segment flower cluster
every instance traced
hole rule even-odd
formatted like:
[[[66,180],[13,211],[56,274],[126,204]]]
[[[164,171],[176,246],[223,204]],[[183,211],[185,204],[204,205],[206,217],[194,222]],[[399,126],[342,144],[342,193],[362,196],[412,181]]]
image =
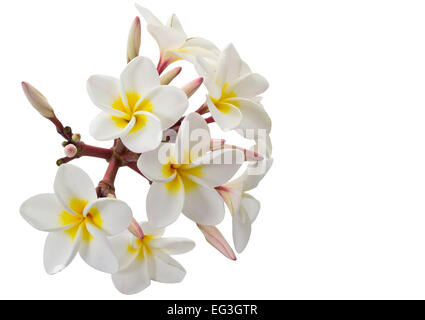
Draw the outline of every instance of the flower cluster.
[[[160,50],[160,56],[157,68],[148,57],[139,56],[141,25],[138,17],[134,20],[129,33],[127,51],[127,64],[119,78],[102,75],[91,76],[87,82],[88,95],[100,112],[91,122],[90,133],[97,140],[114,142],[110,149],[88,145],[81,140],[81,135],[61,123],[47,99],[36,89],[26,82],[21,83],[27,98],[37,111],[55,125],[57,131],[65,140],[63,144],[65,156],[57,161],[58,169],[53,186],[54,193],[39,194],[25,201],[19,209],[23,218],[35,228],[48,232],[44,250],[44,265],[47,273],[54,274],[64,269],[78,253],[87,264],[100,271],[111,274],[112,283],[123,294],[135,294],[149,286],[152,280],[167,283],[181,282],[185,275],[185,269],[170,256],[188,252],[194,248],[194,241],[182,238],[163,238],[164,228],[176,221],[181,213],[194,222],[210,244],[229,259],[236,260],[236,254],[216,226],[224,219],[226,205],[232,217],[234,247],[239,254],[246,248],[251,234],[251,227],[260,210],[260,202],[247,192],[256,188],[272,165],[270,133],[271,121],[262,104],[260,95],[268,89],[268,83],[261,75],[254,73],[240,57],[234,46],[230,45],[221,51],[211,42],[202,38],[188,37],[177,17],[172,15],[167,24],[163,24],[148,9],[135,5],[147,24],[147,29],[157,42]],[[150,188],[146,198],[146,211],[148,222],[137,223],[130,207],[116,197],[114,182],[120,167],[128,167],[150,183]],[[69,163],[77,158],[89,156],[104,159],[108,164],[104,177],[96,186],[83,170]],[[234,130],[254,143],[251,149],[226,144],[226,140],[213,138],[209,128],[210,123],[215,123],[224,131]],[[180,66],[163,73],[169,65],[180,60],[191,62],[200,76],[180,89],[169,84],[183,70]],[[203,83],[207,90],[205,102],[194,112],[188,112],[190,98]],[[239,177],[233,178],[241,170]]]

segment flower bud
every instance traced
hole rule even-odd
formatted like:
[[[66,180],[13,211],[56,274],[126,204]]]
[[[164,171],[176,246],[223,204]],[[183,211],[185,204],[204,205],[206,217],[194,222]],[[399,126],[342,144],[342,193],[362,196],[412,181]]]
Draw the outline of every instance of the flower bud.
[[[38,90],[28,83],[24,82],[22,82],[22,87],[25,94],[28,100],[32,105],[42,116],[46,118],[51,119],[55,118],[54,110],[53,109],[50,105],[47,100]]]
[[[77,143],[80,142],[81,139],[81,135],[77,133],[76,133],[72,135],[72,141]]]
[[[68,144],[64,149],[65,156],[71,158],[72,158],[77,154],[77,150],[76,146],[72,144]]]
[[[181,88],[186,94],[189,99],[199,88],[203,82],[203,78],[201,77],[192,81],[185,85]]]
[[[163,85],[168,85],[173,79],[179,75],[182,69],[182,67],[176,67],[164,74],[160,76],[160,84]]]
[[[204,235],[206,240],[210,244],[226,257],[229,259],[236,261],[236,256],[232,249],[224,237],[218,229],[214,226],[209,226],[197,224],[198,227]]]
[[[133,59],[137,57],[138,57],[141,43],[141,26],[139,17],[136,17],[133,22],[130,29],[128,38],[127,49],[127,62],[129,62]]]
[[[144,238],[144,234],[140,226],[137,221],[133,218],[131,223],[129,227],[128,226],[128,231],[129,231],[137,238],[142,239]]]

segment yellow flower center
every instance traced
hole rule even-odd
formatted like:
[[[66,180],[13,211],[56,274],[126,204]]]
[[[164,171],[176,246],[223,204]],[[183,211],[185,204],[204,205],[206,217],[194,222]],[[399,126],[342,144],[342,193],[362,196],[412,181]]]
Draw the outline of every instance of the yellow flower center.
[[[153,109],[152,104],[149,99],[143,99],[141,102],[141,97],[138,93],[134,92],[127,92],[126,95],[128,106],[124,103],[121,96],[112,104],[112,108],[119,111],[123,112],[125,115],[122,117],[115,116],[111,116],[111,118],[115,123],[118,127],[124,129],[128,124],[134,115],[136,121],[133,127],[130,132],[131,133],[135,132],[141,129],[146,125],[147,119],[147,115],[135,115],[134,113],[140,111],[144,111],[152,113]]]
[[[128,251],[133,254],[137,254],[137,255],[136,259],[141,260],[145,258],[145,255],[153,255],[152,250],[152,249],[149,245],[149,244],[154,238],[154,236],[150,235],[145,235],[143,239],[139,239],[139,238],[135,239],[133,242],[129,241],[127,248]]]
[[[100,229],[102,228],[103,221],[102,220],[99,212],[96,208],[92,207],[85,217],[83,214],[84,210],[88,203],[88,200],[74,198],[70,200],[68,205],[72,211],[78,215],[69,213],[65,210],[63,210],[59,217],[61,225],[65,226],[68,225],[73,225],[68,229],[64,231],[71,237],[72,241],[74,241],[80,228],[81,228],[82,232],[82,240],[86,242],[90,242],[93,238],[91,234],[87,231],[86,223],[88,222]]]
[[[227,100],[233,98],[237,97],[237,94],[233,91],[231,91],[227,90],[229,84],[227,82],[222,88],[221,96],[218,100],[210,96],[211,99],[214,104],[219,111],[223,113],[229,113],[231,110],[231,106],[230,108],[229,104],[236,106],[234,107],[238,107],[238,103],[234,101],[229,101]]]

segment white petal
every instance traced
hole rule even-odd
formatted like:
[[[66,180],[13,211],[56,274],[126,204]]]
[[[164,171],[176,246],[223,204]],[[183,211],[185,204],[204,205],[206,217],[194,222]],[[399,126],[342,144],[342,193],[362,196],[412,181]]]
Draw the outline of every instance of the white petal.
[[[163,85],[165,86],[160,86],[151,91],[146,97],[152,105],[152,113],[160,119],[162,128],[164,130],[170,127],[176,123],[184,113],[188,106],[188,100],[186,95],[181,89],[167,85]]]
[[[95,225],[102,230],[109,236],[115,235],[126,230],[129,226],[132,220],[132,212],[130,207],[124,202],[120,200],[109,198],[102,198],[95,201],[86,206],[84,214],[91,214]]]
[[[185,33],[183,28],[179,20],[175,14],[173,14],[169,19],[167,23],[167,26],[185,35],[185,37],[187,37],[186,33]]]
[[[174,51],[173,52],[178,56],[183,59],[192,63],[195,64],[197,63],[197,58],[200,57],[207,58],[215,61],[218,60],[218,55],[211,51],[200,47],[195,47],[185,46],[183,47],[178,49]]]
[[[94,75],[89,78],[87,82],[87,89],[89,96],[94,104],[102,110],[110,115],[123,116],[124,114],[120,111],[112,108],[113,103],[120,99],[121,93],[120,87],[120,83],[118,79],[112,77],[100,75]]]
[[[69,232],[65,231],[61,231],[53,232],[49,233],[45,243],[44,252],[44,265],[45,269],[48,274],[54,274],[59,272],[63,270],[74,258],[80,247],[81,239],[81,233],[79,229],[74,239]]]
[[[176,175],[176,170],[170,170],[170,164],[167,160],[174,155],[174,148],[172,144],[166,143],[162,143],[157,149],[141,154],[137,162],[137,165],[139,169],[149,180],[157,182],[167,182],[174,179]]]
[[[24,219],[35,228],[42,231],[57,231],[65,229],[72,224],[70,223],[64,224],[61,218],[61,214],[63,213],[64,209],[62,205],[58,200],[55,194],[39,194],[27,200],[22,204],[20,208],[20,212]]]
[[[160,249],[164,251],[165,250],[167,254],[173,255],[182,254],[190,251],[195,247],[195,243],[191,240],[183,238],[158,238],[160,239],[155,239],[150,242],[149,243],[150,246],[154,248]]]
[[[155,66],[149,58],[143,57],[137,57],[130,62],[126,67],[122,73],[120,78],[121,80],[122,91],[125,93],[133,92],[143,96],[149,92],[156,87],[160,85],[160,81],[158,73]],[[122,96],[124,97],[124,93]]]
[[[232,92],[232,91],[236,93],[238,97],[253,98],[266,91],[269,85],[266,79],[260,75],[256,73],[250,73],[238,79],[228,86],[227,91]]]
[[[242,197],[241,204],[241,212],[244,217],[245,218],[252,224],[256,219],[259,213],[261,206],[260,202],[252,196],[246,193],[244,193]]]
[[[150,188],[147,196],[146,205],[147,214],[150,224],[157,228],[161,228],[167,226],[175,221],[176,221],[182,210],[184,202],[185,196],[183,185],[179,176],[177,176],[173,181],[166,183],[161,183],[153,182]]]
[[[191,183],[189,188],[186,184],[185,187],[185,192],[186,194],[184,203],[183,212],[187,217],[196,222],[203,225],[218,225],[224,218],[224,205],[223,201],[219,195],[214,189],[195,183]]]
[[[186,38],[186,35],[183,33],[165,26],[148,25],[147,28],[150,33],[156,40],[160,48],[161,52],[163,52],[168,49],[175,49],[179,48],[183,45]]]
[[[211,137],[208,125],[204,119],[197,113],[191,113],[185,117],[181,124],[176,140],[175,153],[175,158],[178,163],[183,164],[187,164],[206,153],[210,148]],[[191,159],[187,159],[189,155]]]
[[[119,271],[112,275],[112,280],[115,286],[121,293],[129,295],[138,293],[146,288],[150,285],[151,281],[148,268],[147,259],[135,259],[129,266],[124,269]]]
[[[210,41],[206,39],[198,37],[187,38],[183,46],[183,48],[188,47],[197,47],[202,48],[211,52],[218,57],[219,53],[220,55],[220,50]]]
[[[225,100],[231,103],[237,105],[240,110],[242,114],[242,119],[238,126],[239,129],[253,129],[257,130],[262,129],[266,130],[267,135],[271,129],[271,119],[263,108],[257,103],[249,99],[243,98],[232,98]]]
[[[202,164],[194,170],[188,170],[189,176],[193,171],[196,175],[196,177],[203,181],[207,185],[213,187],[219,186],[229,181],[239,169],[244,160],[244,155],[241,150],[233,149],[222,149],[210,152],[202,157],[195,160],[193,164]]]
[[[215,81],[215,66],[214,66],[205,59],[203,58],[197,57],[196,59],[196,63],[194,63],[194,65],[199,75],[204,79],[203,83],[207,89],[210,96],[214,98],[219,99],[221,96],[221,89],[217,84]]]
[[[240,210],[240,205],[242,194],[243,183],[243,179],[240,179],[240,178],[226,184],[218,189],[217,190],[226,204],[231,214],[234,215]]]
[[[129,122],[123,119],[119,119],[118,117],[113,117],[104,112],[100,112],[92,121],[90,125],[90,134],[96,139],[102,141],[112,140],[123,136],[127,134],[133,127],[135,123],[135,118],[133,117]],[[125,125],[127,125],[123,128],[116,123],[118,123]],[[116,121],[113,120],[116,119]]]
[[[227,83],[229,83],[237,79],[241,75],[242,61],[234,46],[231,44],[223,50],[220,56],[218,63],[216,79],[217,84],[222,87]]]
[[[243,189],[244,191],[248,191],[253,189],[257,187],[259,183],[264,177],[273,164],[273,159],[266,159],[264,160],[256,163],[250,164],[246,171],[244,172],[243,177]]]
[[[104,233],[90,223],[86,223],[87,230],[91,235],[88,240],[83,237],[83,241],[81,243],[80,252],[79,250],[80,255],[85,262],[94,268],[100,271],[108,273],[114,273],[118,271],[119,267],[118,260],[114,253],[112,248]]]
[[[151,11],[143,7],[138,4],[135,4],[136,7],[147,23],[149,24],[161,26],[163,25],[158,18],[157,18],[153,15]]]
[[[182,281],[186,273],[185,269],[175,260],[166,254],[160,251],[156,251],[154,257],[148,259],[149,268],[149,272],[152,280],[163,283],[176,283]]]
[[[54,183],[54,190],[58,199],[67,210],[65,210],[71,213],[81,214],[83,212],[76,212],[71,209],[73,200],[91,202],[97,199],[97,196],[93,182],[87,174],[81,169],[71,164],[63,164],[58,169]]]
[[[121,137],[123,144],[129,149],[134,152],[139,153],[147,152],[153,150],[157,148],[161,142],[162,138],[162,134],[161,123],[159,119],[155,116],[148,112],[143,111],[139,111],[135,113],[136,121],[135,125],[129,133]]]
[[[251,223],[248,221],[243,222],[237,218],[235,216],[232,220],[232,226],[233,240],[235,248],[238,253],[241,253],[246,247],[248,243],[250,237],[251,231]]]
[[[207,96],[207,104],[212,116],[218,125],[225,131],[227,131],[238,127],[242,120],[242,113],[238,108],[231,104],[226,104],[227,109],[225,113],[220,111],[214,104],[209,96]]]
[[[119,264],[119,270],[125,269],[127,267],[135,260],[139,252],[135,250],[129,250],[129,247],[133,241],[134,237],[130,232],[126,231],[109,238],[110,243],[114,253],[118,260]]]
[[[154,238],[160,237],[164,234],[165,230],[164,228],[157,228],[153,226],[148,222],[147,221],[145,222],[141,222],[140,225],[145,235],[150,235],[156,237]]]

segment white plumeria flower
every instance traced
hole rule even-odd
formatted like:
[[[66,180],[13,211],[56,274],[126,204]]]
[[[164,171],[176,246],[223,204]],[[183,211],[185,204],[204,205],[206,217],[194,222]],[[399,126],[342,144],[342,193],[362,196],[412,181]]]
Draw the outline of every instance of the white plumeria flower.
[[[188,106],[188,101],[185,93],[180,89],[170,86],[160,85],[159,75],[151,60],[145,57],[139,57],[132,60],[123,71],[119,80],[112,77],[97,75],[93,76],[88,80],[87,87],[89,95],[94,104],[103,111],[91,122],[90,131],[94,138],[101,140],[109,140],[120,138],[125,146],[132,151],[140,153],[156,149],[162,140],[162,131],[173,125],[183,114]]]
[[[163,229],[156,229],[146,223],[140,223],[145,235],[143,239],[137,238],[127,231],[110,239],[115,252],[119,258],[120,264],[120,268],[118,272],[112,275],[112,280],[115,286],[121,293],[128,294],[134,294],[143,290],[149,286],[152,280],[164,283],[176,283],[182,281],[186,273],[185,269],[175,260],[169,256],[185,253],[193,249],[195,245],[193,241],[182,238],[162,238],[164,231]]]
[[[107,237],[121,233],[130,225],[132,218],[131,209],[122,201],[110,198],[98,199],[93,183],[87,174],[78,167],[68,164],[63,164],[58,170],[54,184],[54,194],[40,194],[29,199],[22,204],[20,211],[25,220],[37,229],[49,232],[44,249],[44,264],[47,274],[54,274],[64,269],[73,259],[78,251],[84,261],[95,269],[112,274],[117,271],[119,267],[118,260],[113,251]]]
[[[266,153],[266,157],[264,160],[250,163],[248,167],[240,177],[217,188],[217,190],[222,197],[228,208],[232,216],[232,225],[233,241],[237,252],[240,253],[246,248],[251,234],[251,226],[257,217],[260,209],[260,202],[247,192],[257,187],[259,183],[264,177],[271,167],[273,163],[273,159],[271,157],[271,143],[267,145]],[[263,173],[259,174],[250,174],[251,170],[257,166],[264,166]],[[252,149],[257,151],[257,144]]]
[[[149,222],[156,227],[164,227],[174,222],[182,211],[189,218],[202,225],[216,225],[224,219],[224,207],[223,202],[214,188],[230,180],[240,167],[243,161],[243,152],[235,149],[223,149],[209,152],[211,139],[209,129],[205,120],[198,113],[191,113],[183,121],[176,139],[176,144],[164,144],[156,150],[141,155],[138,161],[138,169],[153,182],[148,193],[146,205]],[[161,152],[168,148],[169,154],[168,159],[160,159]],[[216,160],[224,159],[233,159],[227,164],[222,164]],[[197,134],[203,134],[201,141],[193,141],[199,138]]]
[[[211,42],[205,39],[197,37],[193,37],[189,38],[184,31],[176,15],[172,15],[168,21],[169,22],[165,25],[147,9],[137,4],[135,5],[147,23],[147,29],[157,42],[160,49],[160,61],[158,65],[158,69],[161,70],[171,63],[180,59],[184,59],[194,63],[197,55],[213,60],[217,60],[219,55],[219,49]]]
[[[198,57],[196,65],[198,72],[204,79],[204,83],[208,90],[207,100],[207,104],[212,116],[217,123],[223,130],[240,129],[264,129],[269,133],[271,129],[271,121],[264,109],[258,102],[258,95],[266,91],[268,87],[268,82],[260,75],[256,73],[252,73],[248,67],[241,59],[233,45],[229,45],[220,55],[220,57],[216,65],[210,63],[205,59]]]

